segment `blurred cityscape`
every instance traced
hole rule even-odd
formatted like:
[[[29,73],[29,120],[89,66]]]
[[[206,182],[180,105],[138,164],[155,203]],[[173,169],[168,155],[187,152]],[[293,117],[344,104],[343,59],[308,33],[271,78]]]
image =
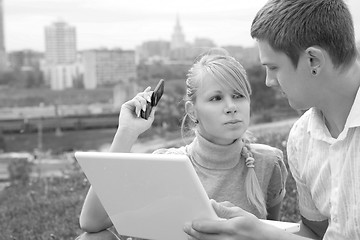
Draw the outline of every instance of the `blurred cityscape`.
[[[60,20],[48,24],[43,30],[45,42],[45,52],[40,52],[28,49],[6,52],[4,41],[4,28],[2,0],[0,0],[0,90],[4,99],[0,104],[0,118],[3,131],[19,130],[19,128],[27,128],[27,124],[37,118],[54,118],[70,116],[117,113],[122,103],[151,83],[152,79],[164,78],[168,81],[173,80],[185,80],[187,71],[197,56],[206,50],[218,46],[209,38],[197,38],[191,43],[186,41],[186,36],[181,24],[180,16],[174,16],[174,23],[173,32],[168,41],[162,40],[150,40],[143,43],[135,49],[121,49],[121,45],[114,49],[97,48],[80,51],[77,50],[77,41],[76,26]],[[226,49],[246,66],[258,62],[257,48],[244,48],[240,46],[220,46]],[[90,92],[96,96],[90,102],[78,100],[80,94],[84,99]],[[104,100],[96,101],[99,94],[103,94],[105,90],[109,101]],[[51,97],[41,97],[45,94],[49,95],[49,91],[61,97],[51,100]]]
[[[252,104],[253,122],[273,121],[284,118],[294,112],[289,107],[286,100],[273,90],[266,87],[264,83],[265,73],[259,61],[257,47],[227,46],[219,46],[211,39],[205,37],[196,39],[192,42],[186,41],[186,29],[183,29],[180,16],[174,16],[172,33],[168,40],[149,40],[144,42],[135,49],[124,49],[120,47],[112,49],[100,48],[78,51],[76,26],[61,20],[57,20],[44,27],[43,34],[45,40],[44,53],[28,49],[7,52],[5,47],[4,40],[5,35],[3,13],[3,0],[0,0],[0,140],[2,134],[46,132],[51,130],[60,136],[63,130],[74,130],[104,128],[113,128],[117,126],[118,114],[121,105],[147,86],[154,86],[160,78],[164,78],[166,83],[165,94],[161,102],[163,106],[154,124],[166,130],[172,130],[178,127],[182,114],[182,107],[179,103],[184,95],[186,75],[194,60],[199,54],[213,47],[220,47],[225,49],[245,66],[253,89]]]
[[[186,40],[186,34],[181,25],[181,20],[179,16],[174,16],[174,28],[169,40],[151,40],[144,42],[135,49],[124,49],[120,47],[112,49],[101,48],[78,51],[77,46],[77,40],[76,27],[69,23],[59,20],[50,23],[43,30],[45,42],[45,52],[40,52],[28,49],[6,52],[4,41],[5,32],[4,32],[2,0],[1,0],[0,25],[0,88],[4,89],[11,87],[30,89],[40,89],[56,91],[64,91],[72,89],[95,90],[101,88],[109,88],[114,89],[111,101],[111,106],[101,105],[91,106],[87,104],[81,107],[81,103],[75,103],[71,106],[61,107],[62,102],[54,103],[59,106],[48,106],[46,102],[39,106],[35,106],[29,102],[31,109],[27,106],[0,106],[0,119],[29,118],[37,116],[47,117],[59,114],[63,115],[82,114],[86,112],[93,113],[107,112],[113,107],[115,112],[120,105],[137,91],[141,81],[146,81],[157,76],[151,71],[157,71],[158,76],[184,80],[186,76],[186,72],[193,62],[194,58],[207,49],[218,46],[210,38],[197,38],[191,43]],[[243,63],[248,65],[258,61],[256,48],[244,48],[240,46],[220,46],[226,49]]]
[[[143,134],[143,138],[155,138],[160,135],[165,135],[178,130],[183,113],[183,107],[180,103],[185,91],[186,74],[198,55],[213,47],[221,47],[227,50],[247,67],[259,66],[257,48],[244,48],[240,46],[219,46],[208,38],[196,38],[193,43],[188,42],[179,16],[174,16],[173,32],[168,41],[162,40],[149,40],[134,49],[124,49],[120,47],[114,49],[98,48],[81,51],[77,50],[77,40],[76,27],[70,23],[59,20],[48,24],[43,30],[45,42],[45,53],[28,49],[6,52],[4,41],[4,28],[2,0],[0,1],[0,179],[7,179],[9,175],[7,167],[12,160],[24,158],[33,162],[40,158],[42,167],[48,162],[56,172],[60,171],[54,161],[60,157],[53,156],[79,149],[86,150],[100,150],[110,143],[118,122],[119,109],[122,104],[147,86],[154,86],[160,78],[166,79],[165,92],[159,104],[159,110],[151,130]],[[134,146],[135,151],[145,151],[152,148],[152,144]],[[256,75],[261,69],[252,68]],[[158,147],[160,141],[155,141]]]

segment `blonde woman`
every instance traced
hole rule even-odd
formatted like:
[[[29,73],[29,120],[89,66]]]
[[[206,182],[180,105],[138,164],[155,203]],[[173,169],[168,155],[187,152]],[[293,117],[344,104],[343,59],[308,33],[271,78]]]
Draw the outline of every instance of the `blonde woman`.
[[[285,183],[287,175],[287,171],[282,159],[283,155],[280,150],[266,145],[250,143],[246,137],[246,133],[250,122],[250,100],[251,88],[244,69],[241,64],[225,52],[216,50],[201,55],[189,71],[186,82],[187,86],[187,93],[185,99],[185,106],[186,114],[183,120],[182,131],[191,130],[195,133],[194,140],[187,145],[179,148],[161,149],[155,151],[155,153],[171,154],[184,154],[189,157],[209,197],[218,202],[226,202],[242,208],[260,218],[265,219],[279,220],[279,214],[281,203],[285,194]],[[147,121],[139,117],[140,110],[145,106],[151,92],[148,87],[144,92],[140,93],[122,106],[119,121],[119,127],[112,144],[111,151],[118,152],[129,152],[133,144],[141,133],[150,128],[154,118],[154,110]],[[80,218],[80,225],[86,232],[100,232],[96,234],[84,234],[81,239],[87,239],[96,235],[109,234],[109,232],[101,232],[112,225],[110,220],[93,191],[90,189],[85,201]]]

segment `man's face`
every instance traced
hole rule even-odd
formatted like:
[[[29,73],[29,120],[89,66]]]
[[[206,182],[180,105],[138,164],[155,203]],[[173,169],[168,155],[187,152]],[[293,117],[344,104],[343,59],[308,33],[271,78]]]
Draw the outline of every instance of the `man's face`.
[[[300,56],[299,62],[297,68],[295,68],[290,59],[286,54],[278,51],[274,51],[267,41],[258,41],[258,45],[261,63],[266,67],[266,86],[277,88],[287,97],[291,107],[297,110],[304,110],[311,107],[311,90],[309,80],[309,71],[306,63],[306,59],[304,56]]]

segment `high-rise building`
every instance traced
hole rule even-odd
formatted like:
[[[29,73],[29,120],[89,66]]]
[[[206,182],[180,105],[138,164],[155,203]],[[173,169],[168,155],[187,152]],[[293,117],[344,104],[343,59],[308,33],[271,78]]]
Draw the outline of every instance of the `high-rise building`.
[[[88,50],[83,53],[84,75],[84,87],[87,89],[93,89],[99,86],[114,86],[117,84],[122,83],[126,85],[127,83],[136,78],[135,52],[130,50],[125,51],[123,50],[113,50],[101,49],[99,50]]]
[[[153,60],[157,60],[162,61],[168,59],[170,54],[170,43],[169,41],[159,40],[154,40],[152,41],[147,41],[145,42],[140,46],[136,49],[136,54],[138,55],[139,61],[144,62],[144,61],[149,62]]]
[[[73,87],[74,80],[78,78],[78,74],[79,72],[77,62],[76,33],[75,27],[73,27],[62,21],[58,21],[45,28],[45,80],[48,84],[54,90],[61,90]]]
[[[6,70],[7,64],[5,47],[4,34],[4,26],[3,9],[3,0],[0,0],[0,73]]]
[[[67,23],[60,21],[52,23],[54,24],[45,28],[45,36],[46,52],[45,52],[47,64],[66,64],[75,62],[76,58],[77,51],[76,46],[76,31],[74,27],[70,26]]]

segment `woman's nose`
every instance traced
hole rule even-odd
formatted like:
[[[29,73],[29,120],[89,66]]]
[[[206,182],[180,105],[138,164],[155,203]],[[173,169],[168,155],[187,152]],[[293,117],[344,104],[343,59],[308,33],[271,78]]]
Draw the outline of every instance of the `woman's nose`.
[[[237,108],[236,104],[235,104],[233,99],[230,99],[226,101],[226,105],[227,103],[225,110],[226,113],[228,114],[232,113],[236,113],[237,112]]]

